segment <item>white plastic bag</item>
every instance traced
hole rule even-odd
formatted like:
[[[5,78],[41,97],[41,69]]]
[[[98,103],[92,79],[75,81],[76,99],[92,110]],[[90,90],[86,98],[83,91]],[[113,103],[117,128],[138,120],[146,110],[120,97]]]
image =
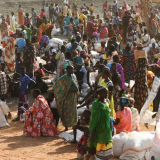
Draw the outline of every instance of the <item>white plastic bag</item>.
[[[10,111],[8,105],[6,104],[7,103],[0,100],[0,108],[2,109],[3,115],[5,115]]]
[[[4,127],[9,126],[9,125],[6,120],[1,108],[0,109],[0,127]]]
[[[122,132],[122,133],[114,135],[112,139],[113,141],[113,153],[114,157],[120,157],[122,155],[123,151],[123,147],[128,138],[128,135],[126,133]]]

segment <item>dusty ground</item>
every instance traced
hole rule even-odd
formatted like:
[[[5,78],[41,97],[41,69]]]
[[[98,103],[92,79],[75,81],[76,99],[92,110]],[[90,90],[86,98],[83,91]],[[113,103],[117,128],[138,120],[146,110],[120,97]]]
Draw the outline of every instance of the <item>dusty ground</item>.
[[[8,127],[0,129],[0,160],[44,160],[42,159],[50,160],[48,159],[57,160],[76,160],[76,145],[72,145],[68,143],[64,140],[57,137],[44,137],[36,138],[24,137],[22,136],[23,132],[23,128],[24,124],[20,122],[18,122],[14,123],[9,121],[10,123],[10,127]],[[12,118],[16,118],[17,108],[18,98],[14,97],[16,98],[8,98],[7,102],[8,102],[9,105],[13,116]],[[141,131],[149,131],[153,130],[153,126],[149,126],[149,130],[147,129],[142,125],[141,127]],[[32,95],[29,96],[30,102],[30,107],[34,101],[32,97]],[[60,126],[59,130],[62,131],[64,130],[63,126]],[[43,95],[46,97],[47,95],[48,94]]]
[[[47,137],[35,138],[26,138],[22,136],[23,132],[23,126],[25,125],[20,122],[14,123],[10,122],[10,127],[0,129],[0,160],[44,160],[42,159],[50,160],[48,159],[57,160],[75,160],[76,158],[76,145],[69,145],[71,144],[65,142],[63,139],[59,139],[58,137],[51,138]],[[5,16],[11,12],[11,11],[15,12],[16,17],[17,15],[18,9],[18,5],[21,4],[25,12],[31,13],[30,8],[34,7],[38,14],[42,6],[42,5],[41,1],[35,0],[0,0],[0,13],[4,14]],[[105,0],[97,0],[99,1],[93,0],[81,0],[76,4],[80,7],[85,2],[88,6],[92,3],[94,3],[96,13],[101,15],[102,13],[102,4]],[[7,103],[8,101],[13,118],[15,118],[17,110],[18,98],[14,97],[16,98],[8,98]],[[63,2],[63,0],[53,0],[52,3],[57,3],[61,5]],[[34,101],[31,95],[30,96],[30,107]],[[148,130],[143,126],[141,126],[141,131]],[[108,4],[112,5],[114,1],[108,0]],[[134,1],[129,0],[128,3],[135,5]],[[153,130],[153,126],[149,126],[149,131]],[[60,131],[64,130],[65,129],[61,126],[59,127]],[[122,5],[122,0],[121,2],[117,1]],[[48,1],[49,3],[52,1]],[[72,2],[74,1],[69,0]],[[46,93],[45,98],[47,95]]]

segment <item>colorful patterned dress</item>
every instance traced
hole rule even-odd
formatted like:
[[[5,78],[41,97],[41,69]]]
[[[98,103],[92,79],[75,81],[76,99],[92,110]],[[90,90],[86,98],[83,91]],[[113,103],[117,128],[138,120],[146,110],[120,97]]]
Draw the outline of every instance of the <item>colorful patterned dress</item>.
[[[12,71],[14,71],[15,67],[14,63],[15,49],[15,39],[11,37],[9,37],[6,42],[5,45],[5,61],[7,65],[10,69]]]
[[[5,36],[8,36],[8,26],[7,22],[3,21],[0,26],[1,32],[1,36],[2,40]]]
[[[138,66],[135,73],[136,77],[135,78],[135,90],[134,95],[135,103],[134,107],[138,109],[139,113],[144,104],[148,96],[148,92],[147,77],[147,60],[143,58],[140,59],[138,59]]]
[[[70,86],[72,82],[72,80],[77,87],[78,87],[78,82],[76,77],[73,73],[71,77],[70,77],[67,75],[62,76],[55,84],[54,86],[54,90],[56,102],[57,109],[60,117],[62,121],[62,124],[66,127],[73,127],[77,122],[77,96],[78,92],[70,92]]]
[[[57,136],[59,133],[54,123],[53,115],[47,102],[45,98],[41,95],[40,95],[35,99],[35,104],[34,102],[33,107],[26,111],[25,119],[24,134],[22,134],[26,137],[29,136],[33,137],[48,136]]]
[[[121,59],[121,60],[123,64],[123,70],[124,74],[125,82],[128,83],[131,81],[129,80],[134,80],[134,76],[135,68],[133,61],[134,63],[135,58],[133,53],[127,53],[123,55]]]

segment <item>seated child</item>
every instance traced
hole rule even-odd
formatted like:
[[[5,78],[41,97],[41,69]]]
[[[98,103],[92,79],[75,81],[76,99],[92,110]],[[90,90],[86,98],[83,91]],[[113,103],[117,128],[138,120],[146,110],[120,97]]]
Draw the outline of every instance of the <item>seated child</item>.
[[[86,127],[82,130],[84,130],[84,133],[81,138],[78,144],[77,149],[78,153],[77,154],[77,158],[80,160],[84,159],[84,155],[88,152],[86,152],[88,149],[88,145],[90,133],[89,128]]]
[[[119,134],[124,131],[128,132],[132,132],[132,114],[131,109],[127,107],[129,104],[129,99],[125,97],[121,97],[120,102],[120,109],[122,110],[117,111],[116,114],[116,118],[113,123],[114,123],[114,127],[116,128],[116,134]]]
[[[76,138],[76,130],[78,129],[83,132],[84,132],[84,128],[88,127],[89,129],[89,125],[91,113],[89,110],[86,110],[82,113],[84,114],[80,117],[79,118],[78,122],[76,123],[78,124],[73,127],[74,139],[72,143],[77,143]]]
[[[139,123],[140,119],[138,110],[135,108],[134,107],[134,102],[135,102],[133,98],[130,98],[130,104],[127,106],[131,109],[132,115],[132,131],[140,131],[140,127]]]
[[[46,99],[51,110],[53,114],[53,118],[56,122],[55,123],[57,128],[59,120],[59,115],[57,110],[56,105],[55,99],[54,92],[50,92],[48,96],[48,98],[46,98]]]

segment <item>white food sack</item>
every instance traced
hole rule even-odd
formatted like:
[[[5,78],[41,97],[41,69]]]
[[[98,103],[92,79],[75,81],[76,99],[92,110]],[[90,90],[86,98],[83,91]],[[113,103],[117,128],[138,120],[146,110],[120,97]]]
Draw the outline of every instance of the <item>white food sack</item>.
[[[138,152],[148,149],[152,147],[152,143],[155,136],[153,132],[137,132],[137,134],[134,134],[129,137],[125,144],[123,148],[123,152],[125,152],[129,150],[133,150]]]
[[[4,115],[3,114],[1,107],[0,110],[0,127],[4,127],[9,126],[9,125],[6,120]]]
[[[120,157],[122,155],[123,151],[123,147],[128,138],[128,135],[126,133],[122,132],[119,134],[114,135],[112,139],[113,141],[113,153],[114,157]]]
[[[0,108],[2,109],[3,115],[5,115],[10,111],[8,105],[6,104],[7,103],[0,100]]]
[[[60,134],[59,135],[60,138],[63,138],[68,141],[72,141],[74,137],[73,136],[73,130],[68,130],[70,131],[63,132]],[[83,134],[83,132],[81,132],[81,131],[77,129],[76,131],[77,131],[76,137],[76,141],[79,142]]]
[[[57,38],[53,38],[49,40],[49,43],[53,43],[58,44],[61,46],[63,45],[63,41],[61,39]]]
[[[160,122],[158,122],[156,126],[156,130],[155,135],[152,146],[152,149],[150,149],[154,152],[159,154],[160,155]],[[160,158],[160,156],[158,157]]]
[[[145,155],[146,151],[145,150],[138,152],[137,152],[133,150],[129,150],[125,152],[120,156],[120,159],[127,160],[133,160],[133,158],[140,160],[145,160]]]

